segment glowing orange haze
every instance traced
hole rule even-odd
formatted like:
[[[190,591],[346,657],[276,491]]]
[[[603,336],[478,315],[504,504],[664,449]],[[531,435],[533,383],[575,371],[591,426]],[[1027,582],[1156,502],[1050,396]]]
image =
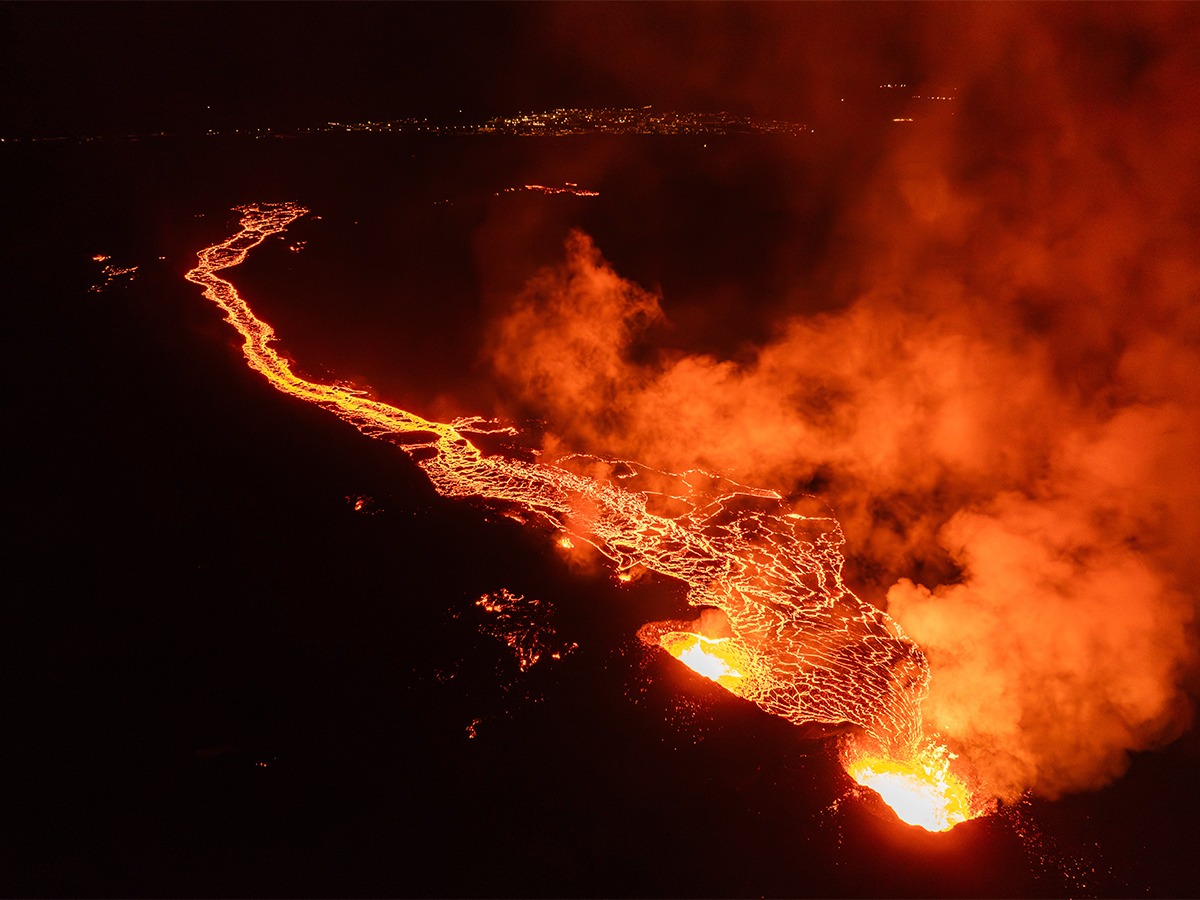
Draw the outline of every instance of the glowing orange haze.
[[[1146,378],[1178,377],[1199,363],[1194,349],[1151,332],[1125,348],[1113,388],[1088,402],[1057,382],[1052,345],[1032,335],[1020,340],[968,300],[931,315],[905,316],[891,297],[870,296],[840,315],[791,322],[784,336],[746,367],[705,357],[686,357],[655,367],[638,366],[623,357],[636,325],[660,315],[655,299],[617,278],[582,235],[574,236],[563,269],[546,274],[502,324],[494,355],[496,367],[548,420],[561,424],[564,444],[634,455],[663,467],[707,466],[784,489],[805,483],[818,470],[833,473],[826,496],[852,534],[851,548],[886,570],[944,551],[963,569],[962,581],[925,588],[903,577],[887,590],[888,609],[928,653],[934,674],[925,713],[936,730],[957,738],[997,792],[1009,795],[1034,785],[1047,794],[1092,785],[1122,769],[1126,749],[1150,746],[1188,721],[1180,679],[1193,647],[1188,631],[1195,603],[1177,576],[1187,570],[1186,539],[1195,536],[1198,383],[1140,383]]]
[[[541,272],[495,325],[490,360],[520,408],[554,423],[553,448],[629,455],[660,468],[708,467],[788,495],[817,481],[845,529],[856,568],[928,657],[932,675],[924,717],[970,759],[996,793],[1010,796],[1028,787],[1048,796],[1099,785],[1124,771],[1130,750],[1153,748],[1180,733],[1192,716],[1185,682],[1196,677],[1197,548],[1200,540],[1200,74],[1196,9],[1160,4],[1098,7],[983,4],[881,11],[905,16],[930,82],[955,85],[962,101],[936,113],[913,101],[915,124],[895,128],[873,170],[849,186],[827,265],[839,271],[840,309],[816,316],[782,315],[774,338],[738,362],[702,354],[631,358],[630,347],[647,326],[665,319],[661,298],[619,277],[584,233],[570,236],[564,263]],[[799,8],[717,9],[685,23],[707,49],[701,65],[645,53],[649,19],[673,18],[672,9],[624,8],[589,26],[564,7],[561,36],[633,84],[660,68],[678,82],[770,108],[783,91],[847,68],[878,71],[887,49],[855,51],[856,40],[830,41],[844,61],[800,38],[825,12]],[[754,33],[771,65],[800,65],[787,80],[758,66],[722,34],[723,17],[736,17],[741,43]],[[584,45],[620,39],[632,49],[610,59]]]

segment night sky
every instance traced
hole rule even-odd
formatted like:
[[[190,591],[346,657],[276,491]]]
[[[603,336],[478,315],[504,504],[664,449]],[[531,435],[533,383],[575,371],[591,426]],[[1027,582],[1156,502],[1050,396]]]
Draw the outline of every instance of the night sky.
[[[1197,692],[1200,389],[1200,17],[1187,5],[283,3],[9,3],[0,8],[0,199],[4,210],[9,556],[4,594],[0,894],[23,896],[1196,896],[1200,752],[1191,712]],[[380,398],[438,421],[479,413],[528,423],[537,440],[677,471],[700,464],[793,498],[818,495],[843,521],[848,585],[896,617],[929,654],[935,681],[927,713],[979,770],[1008,789],[1001,811],[935,835],[902,823],[841,770],[837,738],[812,739],[637,641],[645,622],[691,617],[682,585],[653,575],[625,586],[593,554],[564,552],[551,530],[523,527],[483,501],[441,499],[410,458],[315,407],[276,392],[246,367],[234,332],[184,277],[200,250],[236,232],[236,205],[289,199],[313,212],[228,274],[307,376],[370,385]],[[806,124],[804,135],[464,136],[317,132],[324,124],[419,118],[450,127],[533,110],[644,107]],[[535,600],[565,653],[522,671],[475,601],[502,588]],[[618,297],[571,294],[571,230],[588,235],[614,276],[655,298],[659,313],[636,320]],[[570,183],[599,196],[548,195],[511,188]],[[138,270],[104,284],[104,264]]]

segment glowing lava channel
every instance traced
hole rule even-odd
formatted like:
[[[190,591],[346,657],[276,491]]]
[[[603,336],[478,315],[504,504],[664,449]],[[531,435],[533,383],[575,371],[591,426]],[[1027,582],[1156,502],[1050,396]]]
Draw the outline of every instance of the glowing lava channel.
[[[928,685],[928,666],[922,653],[889,616],[857,598],[842,582],[841,528],[833,518],[792,513],[776,492],[744,487],[705,472],[660,473],[632,462],[573,455],[549,464],[484,453],[473,441],[485,445],[488,435],[517,433],[479,416],[438,423],[370,398],[365,392],[343,384],[321,384],[301,378],[271,346],[276,336],[218,272],[242,263],[249,251],[309,211],[286,202],[241,207],[240,231],[229,239],[200,251],[198,265],[185,276],[200,286],[242,336],[247,363],[281,391],[327,409],[371,437],[396,442],[422,468],[440,494],[450,497],[476,497],[520,512],[514,517],[543,522],[564,533],[563,544],[584,540],[612,560],[620,574],[639,566],[685,582],[690,604],[721,610],[729,636],[714,639],[694,633],[689,622],[650,623],[638,633],[646,643],[661,647],[732,692],[793,723],[856,724],[880,750],[881,763],[857,766],[851,774],[887,788],[889,802],[897,796],[888,785],[896,772],[879,766],[888,761],[916,759],[922,746],[920,706]],[[903,777],[937,781],[934,772],[918,769]],[[665,498],[674,515],[658,514]],[[956,806],[945,813],[946,822],[960,815]]]

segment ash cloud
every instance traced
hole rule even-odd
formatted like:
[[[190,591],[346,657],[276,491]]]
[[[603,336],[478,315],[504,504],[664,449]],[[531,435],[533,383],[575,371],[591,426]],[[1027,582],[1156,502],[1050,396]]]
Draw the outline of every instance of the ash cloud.
[[[666,320],[666,299],[620,276],[583,232],[570,234],[563,263],[540,272],[495,323],[489,359],[513,401],[546,417],[562,447],[618,454],[661,468],[711,467],[748,483],[822,495],[842,519],[853,572],[927,652],[933,673],[925,720],[964,752],[998,796],[1030,788],[1047,797],[1100,785],[1124,771],[1129,751],[1156,747],[1188,728],[1196,669],[1197,547],[1200,542],[1200,66],[1200,18],[1191,7],[910,6],[833,8],[798,6],[617,7],[603,18],[560,8],[549,30],[608,78],[671,98],[701,97],[736,111],[783,118],[822,115],[855,80],[873,85],[906,78],[913,96],[954,89],[954,102],[908,101],[912,126],[843,118],[845,140],[877,140],[852,182],[840,185],[842,201],[821,266],[792,286],[797,298],[824,289],[827,312],[806,315],[798,302],[779,314],[773,337],[736,358],[676,351],[646,352],[647,329]],[[673,16],[686,18],[693,54],[654,33]],[[630,52],[605,54],[620,41]]]

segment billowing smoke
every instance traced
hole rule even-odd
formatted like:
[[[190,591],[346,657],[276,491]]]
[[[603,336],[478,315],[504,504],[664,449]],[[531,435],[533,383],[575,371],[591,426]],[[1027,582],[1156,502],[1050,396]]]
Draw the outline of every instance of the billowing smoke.
[[[1010,796],[1030,786],[1047,797],[1099,785],[1124,771],[1130,750],[1153,748],[1189,726],[1196,668],[1197,548],[1200,538],[1200,74],[1198,17],[1189,9],[1112,7],[919,7],[907,14],[884,54],[878,30],[815,50],[812,40],[786,54],[808,4],[708,11],[714,31],[738,17],[742,45],[761,35],[781,76],[748,59],[731,70],[729,42],[706,43],[709,69],[681,67],[688,88],[776,115],[788,72],[818,72],[823,56],[840,88],[857,60],[873,80],[889,58],[902,60],[914,95],[954,90],[953,103],[912,102],[912,123],[891,128],[863,180],[846,192],[824,265],[838,305],[829,312],[782,317],[772,339],[736,359],[646,349],[638,341],[665,316],[658,296],[622,278],[580,231],[567,239],[565,262],[536,276],[496,325],[490,359],[514,398],[543,415],[565,447],[620,454],[663,468],[710,466],[749,484],[820,494],[843,521],[853,573],[927,652],[933,673],[925,720],[967,755],[996,794]],[[615,77],[633,79],[629,55],[617,54]],[[809,87],[806,106],[818,111],[828,98]],[[702,71],[736,73],[706,85]]]

